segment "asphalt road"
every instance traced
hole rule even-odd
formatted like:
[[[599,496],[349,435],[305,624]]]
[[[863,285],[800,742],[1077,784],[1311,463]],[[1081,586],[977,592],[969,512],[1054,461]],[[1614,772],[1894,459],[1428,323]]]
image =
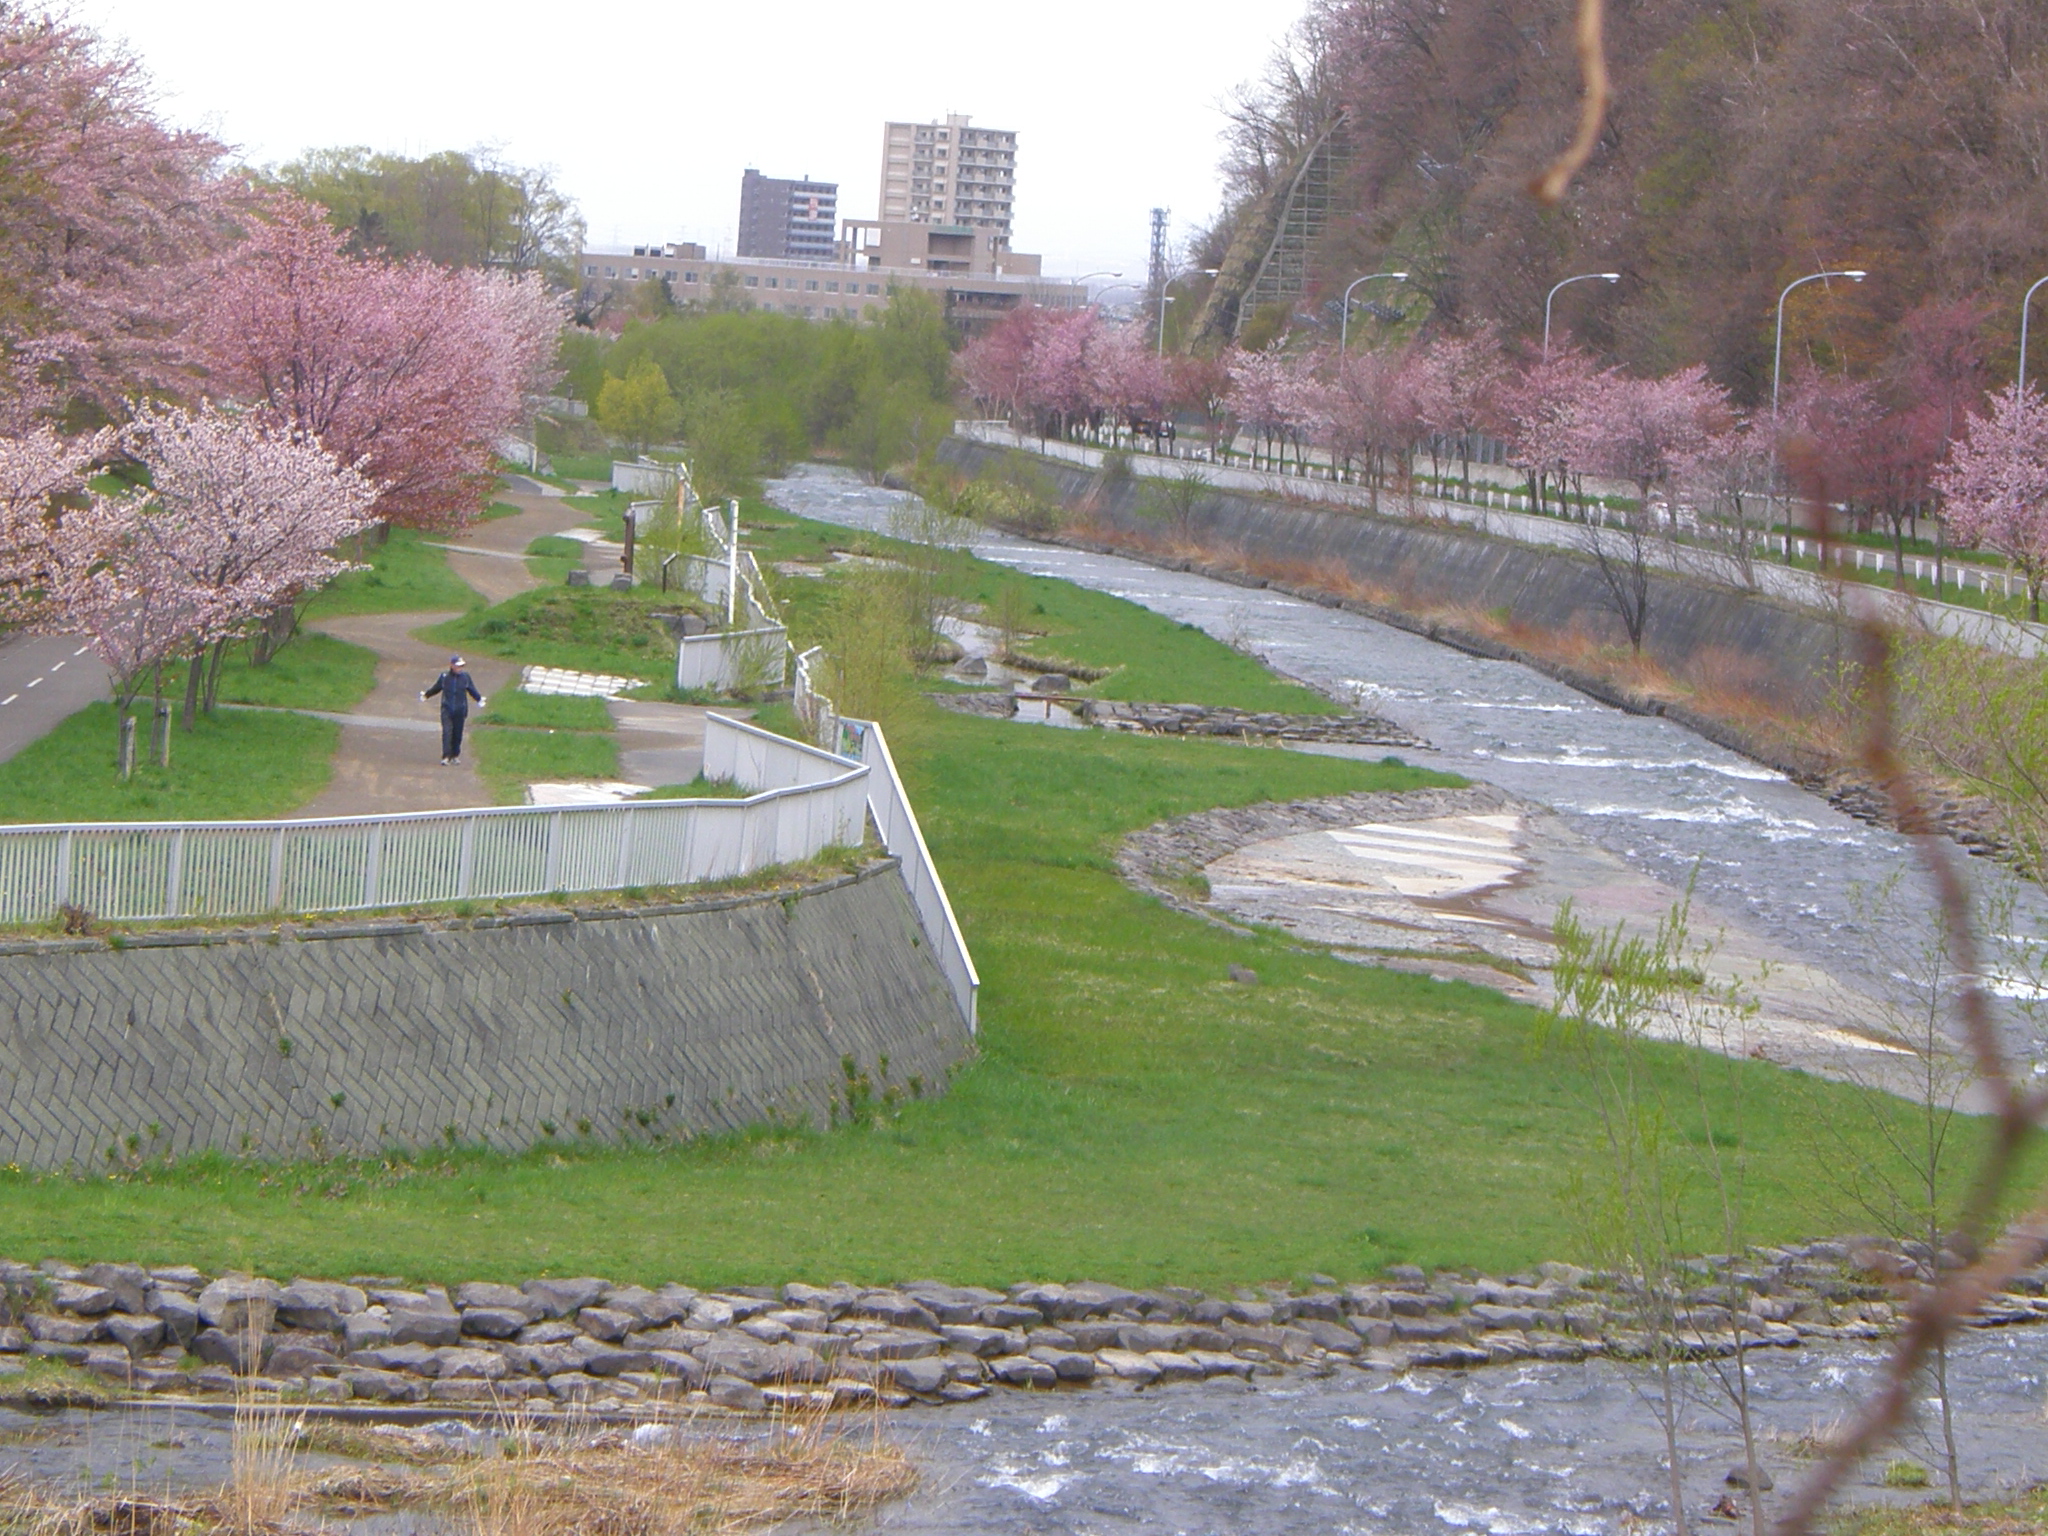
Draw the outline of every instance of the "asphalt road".
[[[0,641],[0,761],[6,760],[85,706],[108,696],[109,680],[106,669],[80,636],[45,637],[15,636]]]

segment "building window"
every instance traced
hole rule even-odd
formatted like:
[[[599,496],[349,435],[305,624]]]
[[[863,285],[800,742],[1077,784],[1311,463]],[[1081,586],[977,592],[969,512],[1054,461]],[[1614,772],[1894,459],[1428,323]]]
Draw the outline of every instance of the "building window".
[[[866,284],[866,292],[870,295],[878,295],[880,291],[879,285],[872,283]]]
[[[759,284],[757,277],[753,275],[748,275],[744,277],[744,286],[751,288],[755,287]]]
[[[584,269],[584,275],[587,277],[596,277],[598,270],[597,265],[586,265]]]
[[[805,286],[807,291],[817,291],[819,287],[818,281],[814,279],[806,280]]]
[[[684,278],[685,283],[694,283],[698,280],[698,276],[697,272],[693,270],[685,271]]]
[[[609,279],[616,278],[617,274],[616,269],[611,267],[606,267],[604,273],[605,277]]]
[[[825,291],[832,293],[836,293],[840,290],[837,280],[828,280],[825,285]]]
[[[771,276],[766,279],[766,286],[771,289],[776,289],[778,286],[778,278]]]

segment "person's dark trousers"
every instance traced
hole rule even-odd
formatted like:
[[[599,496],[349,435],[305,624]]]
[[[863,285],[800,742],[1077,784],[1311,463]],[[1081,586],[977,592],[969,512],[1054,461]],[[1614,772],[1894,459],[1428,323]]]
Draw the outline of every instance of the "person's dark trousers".
[[[467,713],[444,709],[441,714],[444,760],[459,758]]]

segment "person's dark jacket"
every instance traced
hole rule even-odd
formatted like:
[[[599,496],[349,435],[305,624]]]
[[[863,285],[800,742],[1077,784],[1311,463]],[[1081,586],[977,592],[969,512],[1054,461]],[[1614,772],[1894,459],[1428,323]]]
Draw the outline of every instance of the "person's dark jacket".
[[[426,691],[425,697],[442,696],[442,710],[452,714],[467,715],[469,700],[473,698],[481,702],[483,697],[466,670],[451,670],[443,672]]]

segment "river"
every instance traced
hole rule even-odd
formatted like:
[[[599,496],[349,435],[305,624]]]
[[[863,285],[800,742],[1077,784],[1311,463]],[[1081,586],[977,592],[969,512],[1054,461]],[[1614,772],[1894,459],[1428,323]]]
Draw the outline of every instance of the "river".
[[[1719,746],[1664,717],[1632,714],[1605,705],[1518,663],[1480,658],[1357,614],[1117,557],[1039,543],[960,523],[976,556],[1114,595],[1201,629],[1323,693],[1389,718],[1433,745],[1402,756],[1493,784],[1552,808],[1573,829],[1643,873],[1676,888],[1695,881],[1695,933],[1710,934],[1719,919],[1760,935],[1872,996],[1897,997],[1915,984],[1901,960],[1929,947],[1931,902],[1905,838],[1849,817],[1778,772]],[[1968,861],[1988,903],[2009,915],[1996,925],[2010,1048],[2037,1074],[2048,1073],[2048,1019],[2036,1018],[2037,935],[2048,935],[2048,903],[2036,887],[2013,888],[1990,865]],[[768,500],[806,518],[885,533],[901,527],[908,494],[872,486],[838,468],[805,464],[767,487]]]

